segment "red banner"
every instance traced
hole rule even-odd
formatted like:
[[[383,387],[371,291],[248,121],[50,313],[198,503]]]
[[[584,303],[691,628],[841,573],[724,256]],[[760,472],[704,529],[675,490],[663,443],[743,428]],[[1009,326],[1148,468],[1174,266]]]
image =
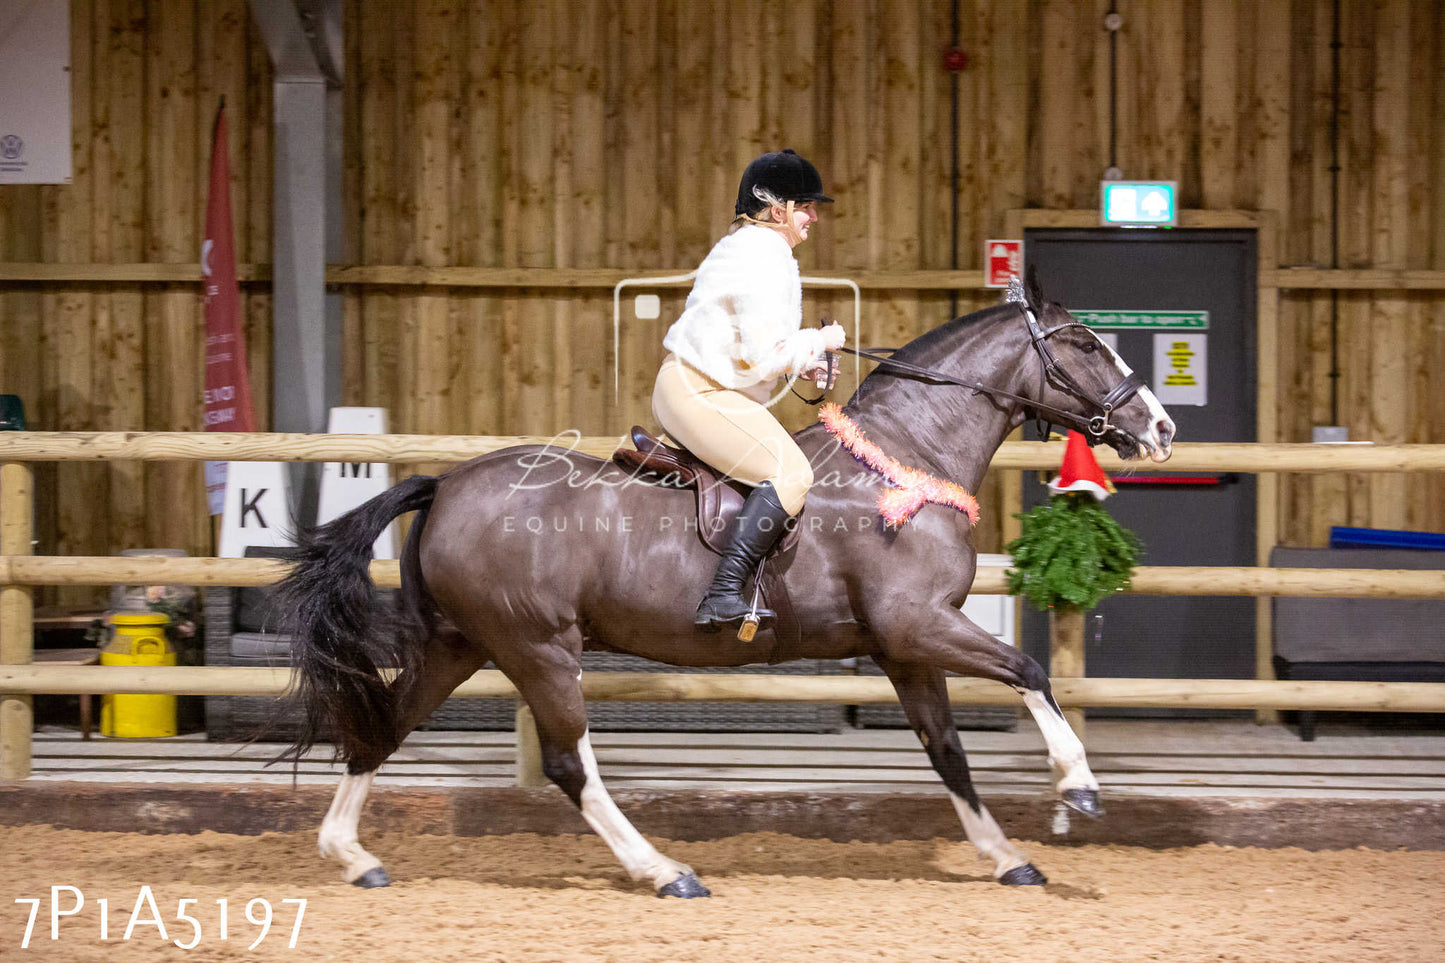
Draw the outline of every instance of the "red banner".
[[[214,131],[204,240],[201,253],[206,331],[204,422],[206,431],[256,431],[240,310],[229,186],[227,135],[223,103],[217,114]],[[224,463],[208,463],[207,470],[208,500],[212,514],[220,513],[225,481]]]

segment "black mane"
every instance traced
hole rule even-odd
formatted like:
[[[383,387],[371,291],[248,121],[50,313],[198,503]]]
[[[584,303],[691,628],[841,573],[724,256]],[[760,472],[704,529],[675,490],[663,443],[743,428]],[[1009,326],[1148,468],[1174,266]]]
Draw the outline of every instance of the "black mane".
[[[953,319],[919,336],[898,349],[892,356],[901,361],[927,366],[928,359],[937,357],[941,349],[945,354],[962,330],[982,322],[994,319],[1005,312],[1016,310],[1012,304],[1000,303]],[[877,389],[885,380],[899,377],[896,373],[890,372],[885,364],[874,368],[860,383],[850,403],[864,397],[867,390]]]
[[[1016,310],[1009,304],[1003,303],[990,306],[974,312],[953,319],[923,334],[909,342],[898,351],[895,356],[902,360],[918,363],[918,359],[932,353],[932,349],[954,338],[962,328],[993,318],[1006,311]]]

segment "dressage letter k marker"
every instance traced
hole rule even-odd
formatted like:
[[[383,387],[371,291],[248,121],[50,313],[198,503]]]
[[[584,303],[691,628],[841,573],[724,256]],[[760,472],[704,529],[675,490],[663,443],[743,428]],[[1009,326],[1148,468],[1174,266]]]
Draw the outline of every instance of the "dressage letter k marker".
[[[247,489],[240,489],[241,511],[240,527],[245,529],[248,515],[254,512],[259,528],[269,528],[257,505],[260,499],[269,489],[265,488],[259,489],[251,500],[247,502]]]

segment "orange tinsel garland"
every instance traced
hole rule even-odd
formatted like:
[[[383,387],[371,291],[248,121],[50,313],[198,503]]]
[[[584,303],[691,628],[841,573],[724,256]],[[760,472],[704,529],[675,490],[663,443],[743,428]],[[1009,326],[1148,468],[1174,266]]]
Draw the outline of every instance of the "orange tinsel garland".
[[[892,485],[880,492],[878,500],[879,511],[887,526],[896,528],[912,518],[924,504],[930,502],[951,507],[965,514],[974,525],[979,521],[979,507],[976,499],[965,490],[954,483],[938,479],[922,471],[903,465],[887,455],[875,444],[867,439],[862,429],[845,414],[836,403],[827,403],[820,408],[819,417],[825,427],[855,459],[881,474]]]

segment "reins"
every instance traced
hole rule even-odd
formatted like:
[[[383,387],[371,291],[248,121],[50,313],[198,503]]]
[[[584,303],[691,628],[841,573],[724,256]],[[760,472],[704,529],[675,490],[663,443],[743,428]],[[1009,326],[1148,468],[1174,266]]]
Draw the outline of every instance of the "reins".
[[[940,384],[963,387],[988,395],[996,400],[1007,399],[1033,411],[1040,421],[1068,426],[1084,433],[1090,445],[1096,444],[1118,428],[1110,423],[1112,413],[1132,398],[1145,383],[1141,374],[1131,373],[1101,398],[1096,398],[1061,367],[1047,344],[1047,338],[1068,327],[1088,327],[1079,322],[1070,322],[1051,329],[1044,329],[1026,303],[1017,302],[1028,325],[1032,344],[1044,366],[1045,379],[1060,390],[1082,402],[1098,409],[1100,413],[1088,418],[1043,402],[1027,398],[994,386],[960,380],[937,370],[889,357],[900,349],[887,347],[856,348],[842,347],[838,351],[877,363],[881,369],[890,368],[903,375]],[[815,399],[800,398],[811,406],[824,401],[826,392]],[[1040,434],[1045,441],[1049,435],[1045,427]]]

